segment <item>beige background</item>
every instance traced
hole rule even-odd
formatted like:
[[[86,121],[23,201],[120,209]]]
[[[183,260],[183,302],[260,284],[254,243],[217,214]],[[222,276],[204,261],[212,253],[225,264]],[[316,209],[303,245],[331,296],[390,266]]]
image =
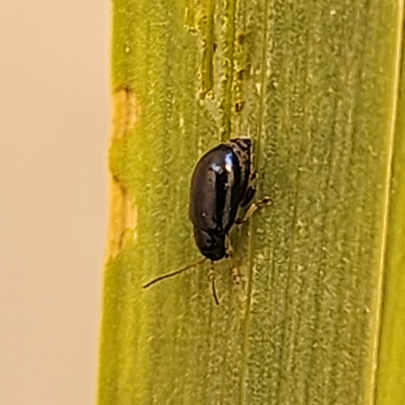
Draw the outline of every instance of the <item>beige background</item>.
[[[97,352],[101,294],[101,271],[106,234],[107,192],[106,152],[108,143],[109,112],[109,50],[110,2],[106,0],[34,0],[9,1],[1,0],[0,5],[0,334],[0,405],[7,405],[89,405],[95,402]]]

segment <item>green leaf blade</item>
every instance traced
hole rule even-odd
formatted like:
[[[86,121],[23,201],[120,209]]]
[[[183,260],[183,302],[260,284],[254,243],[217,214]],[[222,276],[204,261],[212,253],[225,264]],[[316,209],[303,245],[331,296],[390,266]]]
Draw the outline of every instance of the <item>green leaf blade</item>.
[[[403,216],[401,186],[390,197],[391,165],[394,160],[394,180],[404,185],[401,161],[403,131],[399,120],[396,132],[395,119],[404,108],[398,99],[403,4],[386,1],[247,1],[119,1],[114,2],[113,77],[114,113],[110,163],[112,190],[110,233],[106,265],[99,396],[99,404],[221,404],[372,404],[377,399],[391,404],[401,378],[391,347],[402,350],[398,338],[403,332],[394,321],[404,283],[401,277]],[[223,139],[246,135],[254,140],[255,164],[259,174],[257,198],[268,194],[274,203],[254,216],[250,223],[231,231],[237,261],[247,280],[242,287],[233,286],[227,261],[215,265],[221,306],[213,304],[206,267],[194,270],[143,291],[143,283],[199,258],[188,219],[189,178],[200,154]],[[385,276],[387,303],[382,309]],[[382,321],[381,362],[379,356],[381,317]],[[396,366],[396,378],[390,381],[388,376]]]

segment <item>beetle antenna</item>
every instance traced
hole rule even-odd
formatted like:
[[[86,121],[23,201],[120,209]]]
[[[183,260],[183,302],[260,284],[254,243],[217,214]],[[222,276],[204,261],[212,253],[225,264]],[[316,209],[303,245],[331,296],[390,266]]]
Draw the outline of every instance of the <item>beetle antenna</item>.
[[[216,286],[215,282],[216,274],[214,270],[214,265],[213,261],[211,261],[211,265],[209,271],[209,278],[211,282],[212,291],[214,300],[217,305],[219,305],[219,300],[216,291]]]
[[[170,278],[183,272],[194,267],[197,267],[202,264],[208,259],[204,258],[189,264],[186,266],[170,273],[165,274],[156,278],[144,285],[143,286],[144,290],[145,289],[158,282],[164,279]]]
[[[214,300],[217,306],[218,305],[220,304],[218,298],[216,291],[215,280],[213,277],[212,282],[212,291]]]

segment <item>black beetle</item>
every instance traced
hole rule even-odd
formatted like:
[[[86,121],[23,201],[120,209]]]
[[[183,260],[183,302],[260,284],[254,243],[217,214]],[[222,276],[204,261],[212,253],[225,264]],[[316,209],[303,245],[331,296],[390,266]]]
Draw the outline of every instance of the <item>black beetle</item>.
[[[161,276],[144,285],[144,289],[161,280],[178,274],[190,268],[198,266],[208,259],[213,263],[225,257],[230,257],[234,279],[235,281],[239,280],[238,271],[232,256],[232,250],[228,234],[233,224],[245,222],[257,209],[269,203],[270,199],[266,197],[250,206],[242,218],[236,219],[239,208],[247,205],[252,199],[255,193],[255,188],[252,183],[255,175],[251,168],[251,140],[247,138],[236,138],[219,145],[210,150],[200,158],[194,171],[191,182],[189,217],[194,226],[194,237],[197,245],[204,258],[190,264],[178,270]],[[215,288],[215,275],[211,267],[210,276],[215,302],[218,303]]]
[[[234,223],[239,207],[245,205],[249,201],[244,201],[245,197],[252,199],[252,193],[247,193],[251,174],[251,140],[243,138],[232,139],[227,143],[221,144],[207,152],[199,161],[192,176],[190,198],[190,209],[189,213],[190,219],[194,226],[194,235],[196,243],[201,253],[207,258],[213,261],[221,260],[226,255],[225,237]]]

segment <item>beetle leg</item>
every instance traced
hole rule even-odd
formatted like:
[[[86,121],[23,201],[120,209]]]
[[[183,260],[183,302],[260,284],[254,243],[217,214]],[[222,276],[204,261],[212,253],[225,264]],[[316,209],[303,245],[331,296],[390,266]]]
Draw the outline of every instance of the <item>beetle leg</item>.
[[[242,274],[241,274],[237,265],[234,259],[233,250],[231,242],[229,235],[225,235],[226,241],[226,248],[227,252],[231,265],[231,269],[232,279],[234,283],[234,284],[239,285],[241,282]]]
[[[256,171],[250,176],[248,186],[243,198],[240,204],[241,207],[244,207],[248,205],[253,199],[257,189],[256,187],[255,180],[257,177],[257,173]]]
[[[236,224],[241,224],[249,220],[251,217],[257,210],[262,208],[272,203],[270,197],[265,197],[260,200],[252,203],[247,210],[243,217],[237,218],[235,221]]]
[[[216,291],[216,286],[215,282],[216,278],[216,274],[214,268],[214,263],[212,260],[211,263],[209,270],[209,279],[211,283],[213,297],[216,304],[219,305],[219,302],[218,297]]]
[[[240,205],[242,207],[244,207],[248,205],[253,199],[255,195],[256,191],[256,186],[254,185],[250,185],[252,186],[249,186],[245,193],[244,197]]]

